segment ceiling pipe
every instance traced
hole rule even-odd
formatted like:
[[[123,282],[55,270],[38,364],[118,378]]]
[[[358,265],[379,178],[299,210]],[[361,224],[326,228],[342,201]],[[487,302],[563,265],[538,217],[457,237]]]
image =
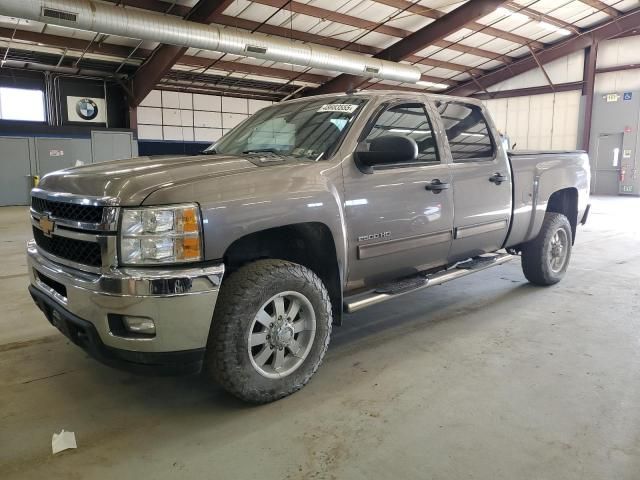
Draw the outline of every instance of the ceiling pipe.
[[[200,24],[172,16],[100,3],[90,0],[0,0],[0,15],[14,17],[99,33],[157,42],[184,47],[215,51],[308,67],[358,75],[366,77],[413,83],[420,80],[421,70],[412,66],[315,45],[311,45],[218,26]]]

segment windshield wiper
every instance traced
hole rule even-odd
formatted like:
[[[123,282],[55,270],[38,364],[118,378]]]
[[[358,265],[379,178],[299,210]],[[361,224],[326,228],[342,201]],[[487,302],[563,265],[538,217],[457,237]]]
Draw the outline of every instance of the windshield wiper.
[[[279,150],[272,148],[267,148],[263,149],[252,149],[241,152],[244,154],[251,154],[268,153],[281,154],[285,154]]]

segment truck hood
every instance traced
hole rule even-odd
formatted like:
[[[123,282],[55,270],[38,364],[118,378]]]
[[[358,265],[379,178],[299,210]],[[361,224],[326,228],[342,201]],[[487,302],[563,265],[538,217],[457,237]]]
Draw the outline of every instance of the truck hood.
[[[241,174],[252,171],[263,166],[287,164],[284,159],[273,159],[241,157],[217,155],[202,155],[189,157],[182,156],[172,157],[141,157],[128,160],[112,161],[62,170],[50,173],[41,180],[39,187],[50,192],[61,192],[85,196],[112,197],[116,199],[118,204],[128,206],[140,205],[148,195],[161,188],[187,183],[205,178],[213,178]]]

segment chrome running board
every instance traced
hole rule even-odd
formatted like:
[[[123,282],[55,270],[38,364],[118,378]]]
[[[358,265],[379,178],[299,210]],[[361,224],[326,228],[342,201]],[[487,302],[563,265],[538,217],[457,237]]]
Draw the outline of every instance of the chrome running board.
[[[501,265],[516,257],[507,253],[485,256],[480,256],[457,264],[449,269],[430,275],[420,274],[410,277],[382,286],[371,291],[345,298],[344,307],[345,312],[352,313],[373,305],[397,298],[401,296],[451,281],[495,266]]]

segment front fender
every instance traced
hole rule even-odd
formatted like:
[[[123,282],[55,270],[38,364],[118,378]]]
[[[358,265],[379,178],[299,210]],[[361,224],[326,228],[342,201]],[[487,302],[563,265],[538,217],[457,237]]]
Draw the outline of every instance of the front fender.
[[[143,203],[151,205],[192,202],[199,202],[203,219],[205,260],[221,259],[233,242],[249,234],[277,227],[301,223],[314,222],[325,224],[333,235],[341,275],[345,270],[347,250],[346,245],[346,228],[342,205],[342,172],[339,164],[330,164],[326,162],[318,162],[311,164],[291,164],[261,168],[221,178],[206,179],[165,187],[151,194]]]

